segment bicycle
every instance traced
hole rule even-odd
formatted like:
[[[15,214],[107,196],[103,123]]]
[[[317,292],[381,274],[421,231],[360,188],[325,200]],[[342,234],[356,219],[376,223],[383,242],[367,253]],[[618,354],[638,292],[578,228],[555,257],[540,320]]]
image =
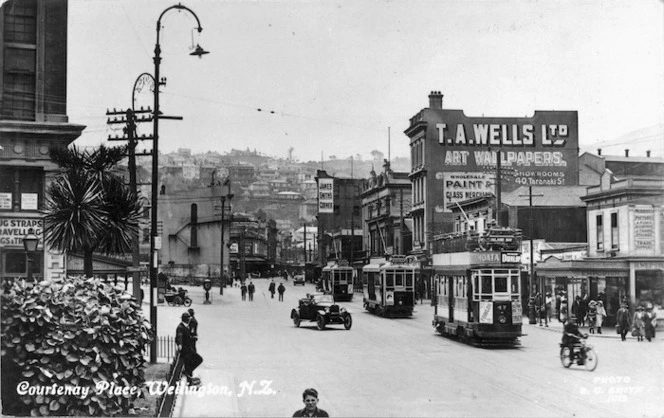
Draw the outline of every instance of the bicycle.
[[[574,353],[570,352],[570,348],[568,346],[561,344],[560,359],[562,364],[565,368],[569,368],[572,364],[576,364],[580,366],[584,366],[589,371],[594,371],[598,364],[598,357],[592,345],[586,343],[587,335],[580,339],[578,343],[574,344]]]

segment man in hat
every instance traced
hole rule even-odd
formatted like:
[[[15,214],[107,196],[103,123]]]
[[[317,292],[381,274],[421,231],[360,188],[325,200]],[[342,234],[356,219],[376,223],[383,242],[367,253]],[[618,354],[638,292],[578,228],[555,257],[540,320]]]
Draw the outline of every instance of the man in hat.
[[[180,356],[184,368],[183,373],[187,379],[187,385],[200,385],[200,379],[193,377],[193,372],[202,362],[202,357],[196,353],[193,343],[193,339],[189,328],[189,324],[191,320],[191,316],[188,312],[184,312],[181,317],[181,321],[176,330],[176,336],[175,340]]]

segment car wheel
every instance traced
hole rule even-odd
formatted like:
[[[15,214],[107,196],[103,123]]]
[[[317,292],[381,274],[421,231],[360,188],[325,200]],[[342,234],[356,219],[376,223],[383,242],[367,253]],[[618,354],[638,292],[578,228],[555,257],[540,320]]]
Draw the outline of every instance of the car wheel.
[[[350,330],[352,325],[352,318],[350,314],[346,314],[344,317],[344,326],[346,330]]]
[[[189,297],[185,297],[184,301],[184,305],[187,307],[191,306],[192,302],[192,301]]]
[[[301,321],[300,317],[298,313],[294,313],[293,318],[292,317],[293,321],[295,327],[299,327],[301,322]]]
[[[320,330],[324,330],[326,325],[326,321],[324,316],[319,314],[317,317],[317,328]]]

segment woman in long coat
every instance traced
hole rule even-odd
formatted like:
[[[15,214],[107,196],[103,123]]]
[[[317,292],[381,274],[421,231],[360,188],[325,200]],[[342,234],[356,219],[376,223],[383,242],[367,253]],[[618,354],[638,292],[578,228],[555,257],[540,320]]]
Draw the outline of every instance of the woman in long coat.
[[[649,307],[647,311],[644,314],[644,324],[645,338],[650,342],[655,336],[655,328],[653,322],[656,317],[651,308]]]
[[[636,310],[633,319],[633,324],[634,330],[633,335],[636,336],[638,341],[643,341],[645,334],[645,324],[643,307],[639,306]]]

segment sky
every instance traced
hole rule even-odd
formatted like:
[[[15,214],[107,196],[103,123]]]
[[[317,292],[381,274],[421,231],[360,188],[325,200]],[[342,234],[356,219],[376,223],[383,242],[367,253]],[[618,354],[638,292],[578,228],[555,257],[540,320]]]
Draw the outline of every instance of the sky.
[[[537,110],[578,110],[580,151],[617,155],[646,155],[664,157],[664,2],[660,0],[522,0],[478,1],[368,0],[316,1],[182,0],[198,17],[203,30],[199,34],[193,14],[172,9],[163,14],[159,41],[162,52],[160,76],[168,78],[160,93],[160,108],[164,115],[183,116],[183,121],[161,120],[159,150],[164,153],[188,147],[193,153],[253,149],[267,155],[305,161],[348,157],[371,159],[371,151],[378,150],[391,157],[410,157],[409,141],[405,133],[411,117],[428,105],[428,94],[434,90],[443,92],[443,108],[463,110],[468,117],[529,117]],[[107,125],[106,110],[131,108],[134,86],[141,73],[153,74],[157,19],[163,11],[177,2],[157,0],[69,0],[68,51],[68,114],[70,123],[87,125],[76,146],[118,145],[105,139],[122,134],[121,125]],[[134,93],[135,108],[152,106],[152,92],[146,87]],[[188,55],[198,43],[210,53],[201,58]],[[151,134],[153,125],[146,123],[139,126],[139,134]],[[138,150],[152,148],[148,140]]]

